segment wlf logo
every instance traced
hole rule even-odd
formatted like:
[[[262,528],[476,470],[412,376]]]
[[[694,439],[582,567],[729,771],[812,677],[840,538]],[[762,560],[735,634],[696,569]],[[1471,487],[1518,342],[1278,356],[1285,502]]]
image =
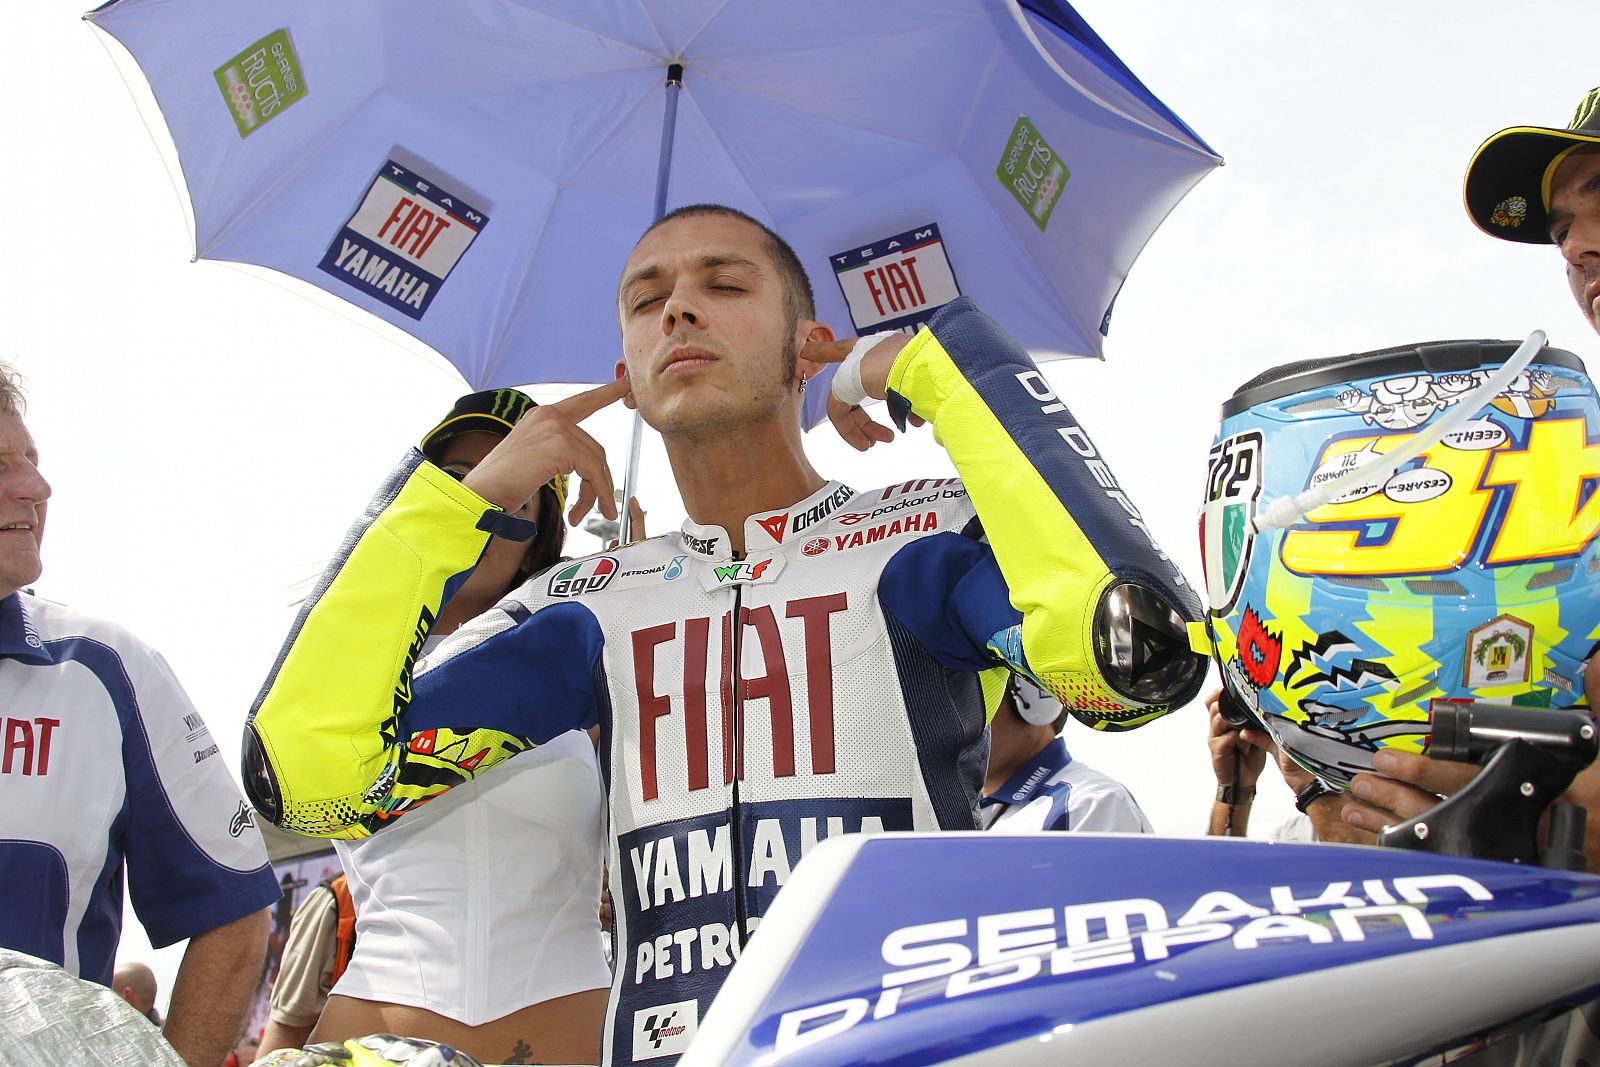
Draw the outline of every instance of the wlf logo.
[[[738,563],[715,567],[715,574],[718,582],[754,582],[760,580],[774,561],[768,559],[753,563]]]
[[[562,569],[551,578],[548,589],[549,595],[559,597],[575,597],[599,590],[608,585],[619,569],[618,561],[608,556],[601,556],[593,559],[579,562]]]
[[[700,574],[702,587],[711,590],[739,585],[765,584],[774,581],[785,565],[785,558],[780,555],[757,560],[731,561],[727,563],[702,568]]]
[[[633,1030],[633,1060],[639,1061],[679,1055],[687,1049],[697,1030],[698,1018],[698,1003],[692,999],[636,1011]]]

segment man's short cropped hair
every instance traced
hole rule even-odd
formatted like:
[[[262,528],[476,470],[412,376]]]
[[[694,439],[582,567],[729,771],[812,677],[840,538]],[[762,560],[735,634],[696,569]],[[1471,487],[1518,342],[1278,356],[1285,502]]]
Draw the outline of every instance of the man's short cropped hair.
[[[700,203],[679,207],[662,216],[641,235],[640,240],[665,223],[681,218],[707,216],[718,216],[741,220],[758,228],[765,236],[768,253],[783,276],[785,309],[791,326],[803,319],[810,320],[815,319],[815,304],[813,290],[805,269],[792,247],[770,227],[740,210],[720,204]]]

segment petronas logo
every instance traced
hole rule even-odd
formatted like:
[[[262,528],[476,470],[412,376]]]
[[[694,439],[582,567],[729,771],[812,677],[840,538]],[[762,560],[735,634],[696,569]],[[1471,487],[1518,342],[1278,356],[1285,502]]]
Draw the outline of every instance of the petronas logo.
[[[1577,130],[1586,127],[1600,109],[1600,86],[1589,92],[1577,107],[1572,121],[1569,125],[1568,130]]]
[[[1201,516],[1201,545],[1208,598],[1212,612],[1221,615],[1229,614],[1236,602],[1249,566],[1254,539],[1252,525],[1261,488],[1262,436],[1255,430],[1228,437],[1212,447],[1208,460],[1207,494]]]

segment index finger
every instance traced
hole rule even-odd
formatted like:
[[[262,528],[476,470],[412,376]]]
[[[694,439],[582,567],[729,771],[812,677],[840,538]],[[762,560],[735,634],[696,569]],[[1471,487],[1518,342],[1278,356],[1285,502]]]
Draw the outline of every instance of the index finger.
[[[627,377],[619,377],[613,381],[556,402],[550,406],[570,418],[575,422],[581,421],[605,407],[624,397],[630,388]]]
[[[859,338],[852,337],[830,341],[807,341],[800,350],[800,356],[820,363],[840,363],[849,355]]]

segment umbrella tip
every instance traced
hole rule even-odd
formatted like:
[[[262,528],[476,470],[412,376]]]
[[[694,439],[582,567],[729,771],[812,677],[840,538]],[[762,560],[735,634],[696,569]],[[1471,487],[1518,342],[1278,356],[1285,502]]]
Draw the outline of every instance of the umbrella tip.
[[[674,62],[669,64],[667,71],[667,78],[666,82],[667,86],[675,86],[681,88],[682,83],[684,67],[682,63]]]

